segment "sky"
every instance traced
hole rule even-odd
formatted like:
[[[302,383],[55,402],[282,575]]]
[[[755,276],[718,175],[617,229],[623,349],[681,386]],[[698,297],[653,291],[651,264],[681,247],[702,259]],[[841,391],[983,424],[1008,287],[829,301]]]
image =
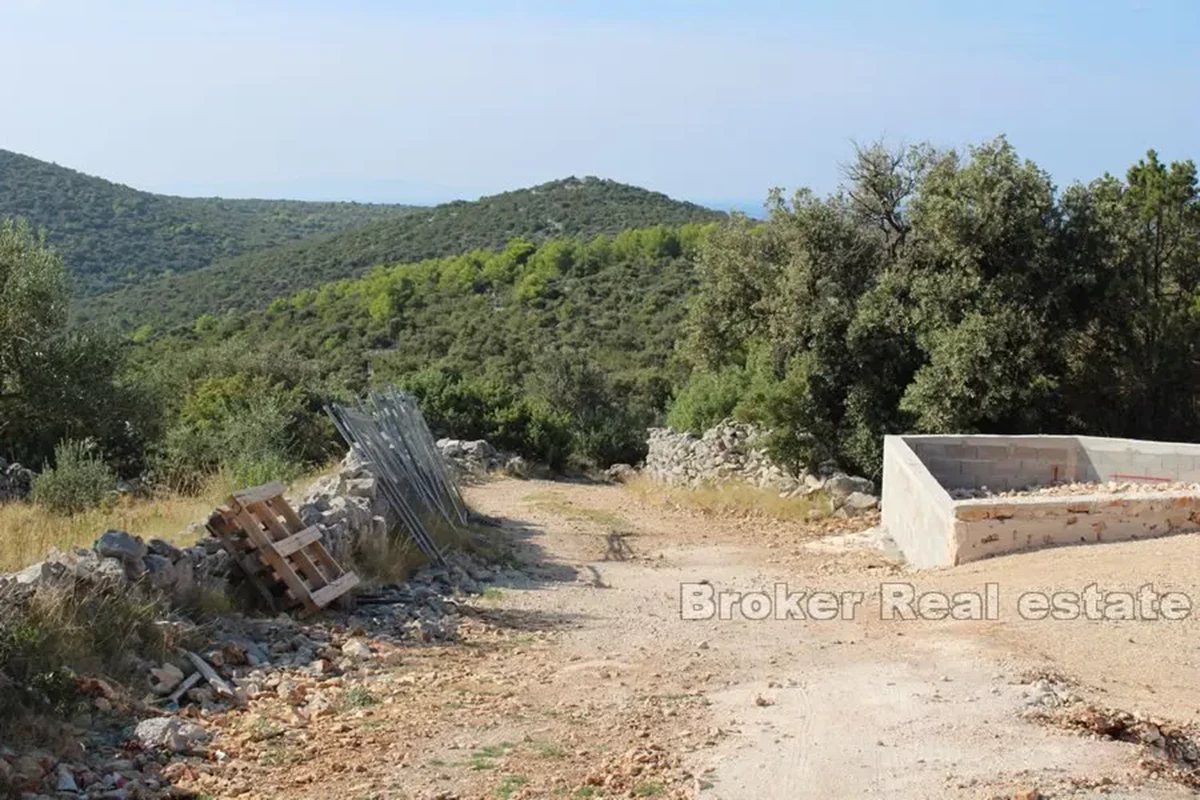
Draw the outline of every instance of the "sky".
[[[427,203],[472,198],[572,175],[612,178],[714,206],[755,206],[772,186],[832,191],[856,141],[920,142],[960,148],[1005,134],[1021,154],[1046,168],[1060,185],[1124,170],[1152,147],[1168,160],[1200,157],[1200,3],[1195,0],[903,0],[789,0],[579,0],[575,2],[348,0],[0,0],[0,146],[140,188],[170,194]]]

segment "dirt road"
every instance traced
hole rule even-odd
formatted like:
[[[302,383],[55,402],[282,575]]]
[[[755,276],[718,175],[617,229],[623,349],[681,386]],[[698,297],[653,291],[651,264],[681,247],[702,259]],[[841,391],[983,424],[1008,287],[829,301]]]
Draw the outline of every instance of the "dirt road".
[[[1190,723],[1200,714],[1195,665],[1200,641],[1194,622],[1026,621],[1016,614],[1016,597],[1026,591],[1081,590],[1092,581],[1107,589],[1194,586],[1200,537],[1039,552],[938,572],[909,574],[883,554],[793,523],[708,518],[645,501],[616,486],[500,480],[467,491],[474,508],[503,520],[529,578],[490,590],[472,608],[462,644],[416,649],[371,686],[383,702],[325,725],[304,750],[247,771],[233,789],[254,789],[268,796],[462,798],[583,797],[826,798],[1055,797],[1192,797],[1192,792],[1140,765],[1144,747],[1081,735],[1030,719],[1037,712],[1093,702]],[[814,600],[807,619],[681,619],[681,593],[775,591],[777,583],[810,595],[827,591],[847,600],[835,620]],[[998,605],[984,620],[882,620],[880,596],[906,583],[919,592],[976,592],[986,598],[989,582]]]

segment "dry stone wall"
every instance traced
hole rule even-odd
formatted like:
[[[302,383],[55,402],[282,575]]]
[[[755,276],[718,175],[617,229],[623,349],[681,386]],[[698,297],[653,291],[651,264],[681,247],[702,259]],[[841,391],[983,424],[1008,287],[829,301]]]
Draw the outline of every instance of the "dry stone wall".
[[[77,548],[67,551],[52,549],[44,560],[8,577],[0,576],[0,598],[21,588],[66,581],[120,583],[172,601],[184,599],[199,588],[221,591],[232,591],[238,577],[228,556],[215,539],[205,536],[202,523],[195,523],[191,530],[200,540],[194,545],[182,548],[160,539],[146,540],[124,531],[112,530],[102,533],[91,548]],[[320,526],[328,550],[340,561],[350,561],[358,550],[382,543],[398,521],[384,498],[377,493],[375,479],[367,465],[353,453],[346,457],[337,473],[320,478],[311,485],[296,510],[306,524]]]
[[[496,449],[487,440],[463,440],[444,438],[436,441],[436,446],[451,472],[458,478],[479,477],[501,469],[513,476],[522,477],[528,472],[528,464],[521,456]]]
[[[831,468],[821,474],[795,473],[773,462],[763,446],[762,432],[753,425],[727,419],[700,435],[663,428],[651,428],[648,433],[648,450],[642,472],[657,481],[673,485],[694,487],[727,481],[742,481],[760,488],[776,490],[783,494],[802,495],[824,490],[842,506],[849,506],[855,510],[869,510],[878,504],[873,482],[865,478],[847,475]]]

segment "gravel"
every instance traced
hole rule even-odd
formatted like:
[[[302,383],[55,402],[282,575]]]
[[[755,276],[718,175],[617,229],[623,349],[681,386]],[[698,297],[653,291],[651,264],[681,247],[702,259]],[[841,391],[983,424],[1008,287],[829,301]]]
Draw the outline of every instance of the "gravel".
[[[1046,485],[1033,485],[1019,489],[1000,491],[994,491],[985,486],[975,489],[953,489],[949,492],[953,500],[975,499],[1037,497],[1131,494],[1148,495],[1164,493],[1185,493],[1200,494],[1200,483],[1190,482],[1077,482]]]

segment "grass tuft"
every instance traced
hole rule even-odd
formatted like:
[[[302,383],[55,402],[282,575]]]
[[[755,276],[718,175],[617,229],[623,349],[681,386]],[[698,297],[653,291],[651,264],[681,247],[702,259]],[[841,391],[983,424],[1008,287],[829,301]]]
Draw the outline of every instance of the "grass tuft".
[[[379,698],[367,688],[361,685],[356,685],[347,689],[342,696],[342,706],[348,709],[370,707],[377,705],[381,702]]]
[[[168,640],[171,628],[156,624],[162,611],[154,602],[138,599],[122,587],[91,583],[65,584],[47,585],[10,597],[0,604],[0,688],[0,719],[13,718],[29,713],[51,712],[62,716],[76,704],[77,676],[104,675],[120,680],[133,677],[134,663],[129,656],[161,661],[176,643]]]
[[[623,484],[626,490],[642,501],[688,509],[710,516],[760,517],[792,522],[804,522],[829,516],[833,511],[832,503],[824,492],[815,492],[807,496],[781,497],[777,490],[756,487],[742,481],[732,481],[703,484],[697,487],[680,487],[657,482],[640,474]]]
[[[582,506],[574,503],[560,492],[551,490],[528,494],[524,500],[535,509],[552,513],[562,516],[592,523],[612,529],[629,530],[630,524],[619,515],[609,511]]]

